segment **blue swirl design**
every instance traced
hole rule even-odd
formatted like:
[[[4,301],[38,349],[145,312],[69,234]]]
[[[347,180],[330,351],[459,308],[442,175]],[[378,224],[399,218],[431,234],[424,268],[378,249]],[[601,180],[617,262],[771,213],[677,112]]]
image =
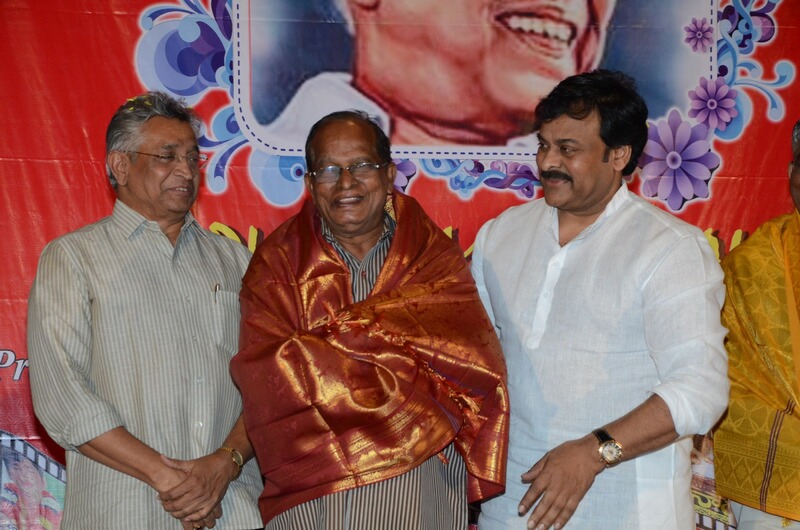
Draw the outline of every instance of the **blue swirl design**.
[[[182,0],[182,5],[168,4],[157,4],[145,10],[140,21],[143,32],[137,51],[136,61],[138,70],[146,86],[184,98],[191,103],[198,101],[212,89],[224,89],[232,100],[233,80],[233,57],[231,0],[210,0],[210,12],[195,0]],[[231,158],[241,148],[250,144],[239,127],[232,104],[219,109],[198,141],[201,149],[212,153],[209,169],[205,176],[208,189],[215,194],[223,193],[228,187],[227,170]],[[250,178],[267,202],[280,206],[293,204],[303,193],[302,173],[297,174],[297,157],[279,157],[267,155],[253,148],[249,160]]]
[[[252,181],[266,201],[277,206],[289,206],[296,202],[302,195],[304,187],[304,176],[306,169],[304,157],[269,155],[255,149],[250,156],[249,171]],[[280,176],[276,180],[275,175]]]
[[[482,185],[495,189],[512,189],[526,198],[532,198],[535,194],[535,188],[541,185],[536,172],[535,165],[531,164],[496,160],[490,162],[488,169],[481,160],[471,159],[464,160],[450,159],[419,159],[422,170],[430,177],[447,179],[451,189],[457,192],[463,199],[469,199],[477,188]]]
[[[232,86],[231,52],[232,48],[231,37],[232,25],[228,3],[220,0],[211,0],[211,14],[193,0],[183,0],[185,8],[173,5],[157,5],[145,10],[140,21],[142,28],[146,31],[141,38],[137,52],[137,67],[144,75],[146,84],[151,88],[159,88],[175,95],[192,100],[197,99],[210,88],[224,88],[230,93]],[[158,23],[163,16],[167,19]]]
[[[757,8],[755,0],[734,0],[718,14],[718,20],[720,37],[717,43],[717,74],[724,79],[727,85],[736,91],[736,108],[739,112],[724,130],[717,129],[714,134],[722,140],[732,140],[740,137],[753,115],[753,107],[748,91],[754,90],[764,96],[768,102],[767,117],[773,121],[779,121],[784,118],[786,111],[783,99],[777,94],[778,90],[790,84],[795,76],[795,68],[792,62],[785,60],[778,61],[774,66],[774,80],[765,80],[762,65],[750,57],[756,50],[757,46],[769,43],[776,36],[776,24],[772,15],[781,0],[768,0]]]

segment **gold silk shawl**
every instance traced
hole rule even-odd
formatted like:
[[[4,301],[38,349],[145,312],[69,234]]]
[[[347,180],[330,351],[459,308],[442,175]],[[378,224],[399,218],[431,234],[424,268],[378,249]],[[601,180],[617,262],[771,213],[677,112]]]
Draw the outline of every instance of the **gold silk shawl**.
[[[495,496],[504,490],[508,427],[508,403],[505,366],[499,342],[483,306],[460,248],[433,223],[414,199],[395,191],[393,204],[398,225],[388,254],[370,297],[353,304],[347,266],[320,234],[320,221],[312,202],[307,200],[300,213],[276,229],[257,249],[243,280],[240,351],[231,363],[232,377],[241,390],[246,428],[266,484],[258,503],[265,523],[283,511],[314,498],[396,477],[413,469],[454,441],[467,466],[469,502]]]
[[[727,294],[722,316],[723,323],[729,330],[727,344],[731,385],[729,410],[714,435],[715,476],[718,493],[742,504],[782,517],[800,520],[800,421],[798,407],[800,395],[800,322],[797,303],[800,299],[800,214],[796,212],[768,221],[723,260]]]

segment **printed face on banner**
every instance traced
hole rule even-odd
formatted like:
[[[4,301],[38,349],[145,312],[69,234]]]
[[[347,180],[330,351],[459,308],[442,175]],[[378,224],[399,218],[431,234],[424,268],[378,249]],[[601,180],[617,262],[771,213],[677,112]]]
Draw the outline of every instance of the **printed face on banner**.
[[[299,6],[280,0],[268,4],[237,3],[242,18],[249,21],[248,35],[236,41],[244,58],[241,85],[246,91],[252,74],[251,108],[240,108],[262,146],[289,154],[302,144],[302,137],[318,118],[332,111],[358,107],[378,117],[390,135],[394,146],[412,146],[412,154],[455,153],[461,145],[494,157],[512,153],[529,157],[535,149],[535,138],[530,132],[534,106],[564,77],[596,67],[602,57],[607,26],[614,11],[616,0],[568,0],[563,2],[463,0],[455,2],[382,2],[372,5],[349,1],[317,2]],[[274,49],[294,50],[304,78],[293,93],[281,94],[283,87],[273,87],[269,79],[292,79],[298,73],[287,71],[282,59],[274,57]],[[311,56],[319,57],[319,65],[301,65]],[[281,42],[296,41],[296,46],[287,49]],[[340,24],[327,23],[330,16],[338,17]]]
[[[504,145],[512,138],[526,135],[536,103],[561,79],[594,66],[600,55],[605,28],[614,3],[582,0],[566,0],[561,2],[464,0],[445,2],[414,1],[381,2],[374,6],[364,6],[357,2],[342,2],[342,8],[354,22],[354,62],[352,87],[380,106],[388,115],[394,143],[408,145],[445,145],[449,144]],[[391,65],[407,65],[400,69]]]
[[[65,484],[65,471],[63,467],[25,442],[11,442],[20,451],[8,446],[0,446],[0,528],[58,528],[62,513],[61,499],[63,499]],[[0,434],[8,434],[0,430]]]

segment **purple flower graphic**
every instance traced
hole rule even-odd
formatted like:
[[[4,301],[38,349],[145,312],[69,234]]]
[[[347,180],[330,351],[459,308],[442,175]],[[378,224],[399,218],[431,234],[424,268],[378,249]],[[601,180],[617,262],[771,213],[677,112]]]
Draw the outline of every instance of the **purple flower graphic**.
[[[694,90],[690,90],[688,94],[691,100],[689,113],[689,117],[696,118],[697,122],[706,125],[710,131],[719,130],[724,131],[731,120],[739,114],[735,107],[737,92],[731,89],[725,82],[724,78],[718,76],[714,81],[701,76],[698,86]]]
[[[394,183],[394,187],[404,191],[408,185],[410,180],[417,172],[417,168],[414,162],[409,159],[392,159],[397,168],[397,171]]]
[[[686,202],[698,197],[705,198],[709,195],[708,181],[711,177],[712,170],[719,166],[720,160],[718,155],[710,151],[710,143],[706,138],[709,128],[703,123],[693,126],[689,122],[683,120],[679,112],[673,108],[666,120],[661,120],[656,123],[648,122],[648,140],[640,160],[643,194],[648,197],[656,197],[667,202],[669,208],[675,211],[680,210]]]
[[[707,53],[713,42],[713,28],[704,17],[699,21],[693,17],[691,23],[684,27],[686,34],[685,42],[689,44],[694,52],[698,52]]]

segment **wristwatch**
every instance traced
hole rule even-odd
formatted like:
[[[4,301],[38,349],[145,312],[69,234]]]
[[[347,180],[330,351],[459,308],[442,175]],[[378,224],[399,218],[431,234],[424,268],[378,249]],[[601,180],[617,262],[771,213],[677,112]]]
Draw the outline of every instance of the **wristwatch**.
[[[594,436],[598,439],[599,443],[598,451],[601,461],[605,462],[606,467],[611,467],[617,464],[622,460],[623,452],[623,448],[621,444],[611,437],[605,429],[600,428],[593,431]]]
[[[233,462],[237,467],[237,471],[235,476],[234,476],[233,480],[237,479],[241,473],[244,463],[243,457],[239,451],[234,448],[230,447],[223,446],[219,449],[229,452]]]

